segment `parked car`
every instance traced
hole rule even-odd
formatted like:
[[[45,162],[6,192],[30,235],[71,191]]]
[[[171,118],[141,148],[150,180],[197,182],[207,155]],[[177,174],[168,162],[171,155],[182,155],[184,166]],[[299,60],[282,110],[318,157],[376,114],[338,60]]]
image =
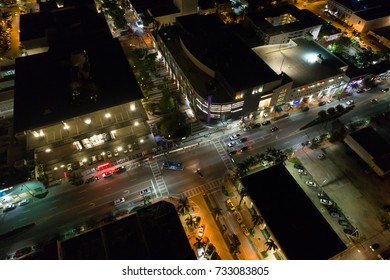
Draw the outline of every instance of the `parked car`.
[[[122,198],[115,200],[114,203],[115,206],[119,205],[125,202],[125,198],[122,197]]]
[[[345,234],[346,233],[348,235],[352,235],[356,233],[356,230],[352,229],[345,229],[343,230]]]
[[[332,201],[330,200],[321,198],[320,201],[321,204],[328,205],[333,205]]]
[[[300,173],[302,175],[307,175],[307,172],[303,169],[298,169],[298,173]]]
[[[306,112],[309,111],[310,108],[306,106],[302,107],[301,110],[302,112]]]
[[[375,244],[371,244],[369,247],[371,250],[372,251],[378,250],[377,249],[381,246],[377,243],[373,243]]]
[[[262,122],[262,125],[265,126],[270,124],[271,123],[268,119],[267,121]]]
[[[338,223],[343,226],[348,227],[352,227],[352,226],[348,221],[344,220],[339,220]]]
[[[259,123],[257,123],[253,125],[253,128],[257,128],[261,127],[261,124]]]
[[[347,103],[345,104],[349,105],[353,105],[355,102],[353,100],[349,100],[345,102]]]
[[[313,187],[317,187],[317,184],[312,181],[308,180],[306,181],[306,185]]]
[[[356,92],[358,93],[361,94],[359,93],[364,93],[365,92],[364,89],[360,89]]]
[[[275,126],[271,128],[270,131],[273,132],[280,130],[279,129],[279,128]]]
[[[230,140],[234,140],[238,139],[241,135],[239,134],[235,134],[231,136],[230,135]]]
[[[249,231],[246,226],[245,224],[241,224],[240,226],[242,230],[242,232],[243,232],[245,236],[249,236],[250,235]]]
[[[112,154],[111,151],[108,151],[106,152],[107,158],[112,158]]]
[[[335,212],[331,211],[330,214],[333,218],[340,219],[342,218],[341,214],[339,212]]]
[[[322,106],[326,105],[326,102],[324,101],[322,101],[318,103],[318,106]]]
[[[205,225],[203,224],[199,226],[198,231],[198,237],[203,237],[205,228]]]
[[[240,244],[240,243],[239,239],[237,235],[233,233],[232,235],[231,235],[233,239],[236,244]]]
[[[304,169],[304,167],[300,164],[294,164],[294,168],[299,169]]]
[[[317,158],[320,159],[324,159],[325,157],[326,156],[322,153],[318,155]]]
[[[232,211],[236,210],[235,209],[235,207],[233,203],[229,198],[227,201],[226,199],[226,204],[228,208]]]
[[[114,152],[114,156],[117,157],[119,156],[119,152],[118,149],[115,149]]]
[[[228,147],[232,147],[236,145],[236,141],[231,141],[233,142],[228,143]]]
[[[241,148],[240,151],[243,152],[248,150],[250,148],[247,146],[245,146]]]
[[[242,223],[242,219],[240,213],[239,212],[235,210],[233,213],[233,215],[236,220],[239,224]]]

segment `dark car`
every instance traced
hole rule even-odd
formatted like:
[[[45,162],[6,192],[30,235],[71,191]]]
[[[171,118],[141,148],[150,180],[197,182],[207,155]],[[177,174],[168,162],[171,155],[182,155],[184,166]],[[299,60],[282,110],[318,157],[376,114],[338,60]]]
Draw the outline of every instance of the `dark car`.
[[[247,151],[249,149],[248,146],[245,146],[241,148],[241,152]]]
[[[247,138],[245,137],[241,138],[237,141],[240,143],[243,143],[247,141]]]
[[[253,125],[253,128],[256,128],[261,127],[261,124],[259,123],[257,123]]]
[[[236,154],[238,152],[235,150],[233,150],[227,153],[231,156],[232,156]]]
[[[294,168],[299,169],[304,169],[304,167],[300,164],[294,164]]]
[[[373,251],[377,250],[380,246],[378,243],[375,243],[369,246],[369,248]]]
[[[386,88],[382,89],[382,92],[388,92],[389,90],[389,88]]]
[[[124,166],[120,166],[122,167],[119,167],[115,169],[115,173],[119,174],[125,172],[126,171],[126,167]]]
[[[320,103],[319,101],[318,106],[322,106],[326,105],[326,102],[324,101],[321,102]]]
[[[262,122],[262,124],[263,126],[268,125],[271,123],[268,119],[267,121]]]
[[[279,128],[275,126],[271,128],[270,131],[273,132],[280,130],[279,129]]]

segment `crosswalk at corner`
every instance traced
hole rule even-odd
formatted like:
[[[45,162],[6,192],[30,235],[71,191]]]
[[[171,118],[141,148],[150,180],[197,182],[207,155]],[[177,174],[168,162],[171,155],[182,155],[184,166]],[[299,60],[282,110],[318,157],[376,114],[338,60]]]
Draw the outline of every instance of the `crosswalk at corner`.
[[[223,161],[225,165],[228,170],[233,170],[234,168],[233,164],[230,157],[227,153],[226,149],[225,148],[219,140],[214,140],[213,143],[218,153]]]
[[[219,189],[223,186],[223,182],[224,182],[223,178],[219,178],[219,179],[214,180],[207,183],[191,189],[182,193],[185,197],[190,198],[203,193],[215,191]]]

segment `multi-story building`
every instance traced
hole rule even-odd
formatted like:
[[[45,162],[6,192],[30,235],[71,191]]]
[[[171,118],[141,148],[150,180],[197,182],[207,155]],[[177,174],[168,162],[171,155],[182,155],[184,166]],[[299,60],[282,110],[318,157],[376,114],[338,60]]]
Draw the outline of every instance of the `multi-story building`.
[[[282,6],[269,8],[258,12],[254,12],[246,14],[244,20],[246,25],[250,26],[263,41],[267,45],[288,43],[292,39],[300,37],[310,33],[314,40],[318,37],[322,24],[318,17],[308,10],[301,10],[292,5],[284,5]]]
[[[143,96],[118,39],[114,39],[109,31],[103,15],[97,13],[94,1],[74,1],[65,7],[21,16],[21,34],[22,44],[34,38],[43,46],[35,54],[16,59],[14,130],[17,138],[26,142],[27,155],[32,153],[37,163],[57,167],[73,161],[78,162],[91,157],[91,153],[102,154],[106,149],[135,143],[140,144],[151,136],[149,127],[146,122],[147,117],[140,100]],[[28,25],[36,21],[42,23],[38,25]],[[32,44],[28,51],[37,48]],[[139,145],[142,152],[147,149]],[[47,46],[41,44],[47,41]],[[29,26],[36,26],[32,30]]]
[[[363,0],[359,1],[345,0],[328,0],[328,12],[335,16],[357,31],[359,32],[366,33],[373,29],[384,27],[390,25],[390,15],[389,2],[385,0]]]

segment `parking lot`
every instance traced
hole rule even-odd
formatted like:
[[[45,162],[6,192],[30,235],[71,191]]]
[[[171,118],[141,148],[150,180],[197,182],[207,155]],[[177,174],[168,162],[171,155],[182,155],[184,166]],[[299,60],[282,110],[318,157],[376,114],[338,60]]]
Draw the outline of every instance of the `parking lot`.
[[[295,154],[309,174],[303,175],[291,164],[289,169],[309,197],[343,241],[349,248],[344,259],[376,259],[376,254],[390,247],[390,231],[387,229],[390,221],[390,216],[384,211],[383,206],[390,203],[389,177],[385,178],[378,177],[374,172],[370,172],[365,163],[343,143],[329,144],[321,149],[312,150],[306,147]],[[343,219],[332,216],[325,204],[321,203],[318,193],[324,192],[338,209]],[[357,231],[351,235],[344,231],[345,227],[340,220],[346,219]],[[379,248],[374,252],[368,247],[375,243],[381,244]],[[307,179],[316,182],[317,188],[306,184]],[[317,155],[322,153],[326,156],[320,160]],[[343,260],[343,256],[338,256]]]

